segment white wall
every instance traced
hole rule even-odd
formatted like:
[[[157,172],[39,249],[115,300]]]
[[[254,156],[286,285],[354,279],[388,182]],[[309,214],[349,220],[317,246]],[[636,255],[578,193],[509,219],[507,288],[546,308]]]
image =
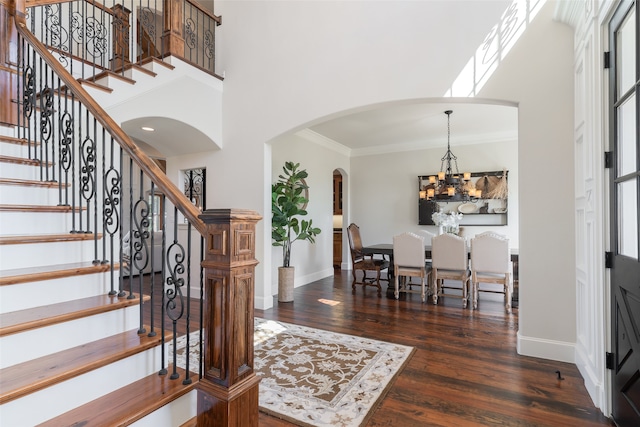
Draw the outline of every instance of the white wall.
[[[300,164],[300,169],[306,169],[309,175],[306,181],[309,187],[309,203],[307,207],[308,215],[302,218],[307,220],[312,219],[314,227],[319,227],[322,231],[316,238],[315,245],[305,241],[294,242],[292,246],[290,265],[295,267],[295,288],[333,274],[333,172],[335,168],[349,172],[349,158],[342,154],[309,139],[298,135],[289,135],[275,140],[272,146],[272,161],[273,165],[271,182],[275,182],[283,172],[282,167],[287,160]],[[282,265],[282,247],[272,247],[271,294],[277,294],[277,267]],[[270,223],[270,216],[265,215],[265,222]]]
[[[478,95],[483,97],[513,100],[519,103],[519,178],[520,212],[520,291],[518,349],[523,354],[573,362],[576,337],[574,217],[573,103],[573,35],[569,27],[551,20],[554,6],[552,1],[543,7],[539,15]]]
[[[507,2],[481,1],[458,2],[364,1],[355,2],[217,1],[215,11],[223,16],[224,25],[220,27],[220,72],[226,74],[223,113],[224,156],[206,165],[212,181],[233,183],[213,203],[259,210],[264,216],[258,257],[267,266],[257,281],[257,294],[271,288],[271,241],[267,219],[271,154],[265,143],[277,137],[344,112],[377,103],[407,99],[442,97],[506,7]],[[484,98],[510,101],[519,105],[519,224],[520,272],[519,351],[524,354],[572,361],[575,341],[575,289],[572,121],[573,117],[572,40],[571,29],[552,20],[553,2],[548,2],[478,95]],[[271,301],[256,299],[258,307],[269,308]],[[358,188],[356,171],[352,171],[352,192]]]
[[[435,233],[436,226],[418,226],[418,176],[433,174],[439,171],[442,157],[447,147],[432,149],[351,158],[351,179],[349,205],[352,211],[347,221],[357,223],[360,228],[363,244],[390,243],[394,235],[408,231],[414,231],[425,228]],[[509,205],[507,226],[465,226],[465,236],[471,236],[489,230],[508,235],[511,247],[518,248],[518,146],[517,141],[480,144],[451,147],[457,157],[460,170],[475,172],[501,170],[506,168],[509,172]]]

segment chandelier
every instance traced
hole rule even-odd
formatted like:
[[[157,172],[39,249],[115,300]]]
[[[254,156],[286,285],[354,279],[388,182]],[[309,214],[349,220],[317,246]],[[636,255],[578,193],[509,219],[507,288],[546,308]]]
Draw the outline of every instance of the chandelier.
[[[465,172],[461,175],[458,169],[457,158],[450,149],[450,117],[453,111],[449,110],[444,112],[447,116],[447,150],[445,154],[441,159],[441,165],[440,170],[437,175],[428,176],[428,184],[420,193],[420,198],[430,200],[467,200],[479,198],[481,195],[481,191],[475,189],[470,181],[471,177],[470,172]]]

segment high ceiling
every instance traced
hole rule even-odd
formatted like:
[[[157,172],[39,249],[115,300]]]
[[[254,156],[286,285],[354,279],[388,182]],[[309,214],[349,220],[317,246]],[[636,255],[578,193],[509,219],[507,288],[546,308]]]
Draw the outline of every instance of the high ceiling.
[[[365,108],[319,123],[315,123],[307,129],[348,148],[353,156],[447,146],[447,118],[443,111],[451,109],[451,146],[489,142],[517,140],[517,108],[512,105],[501,105],[472,98],[442,98],[440,99],[414,100]],[[145,141],[166,156],[197,152],[211,148],[211,142],[208,137],[199,133],[191,135],[191,128],[162,118],[147,117],[123,124],[125,131],[137,139]],[[485,3],[482,9],[487,16],[459,13],[463,2],[443,1],[429,3],[437,16],[447,16],[453,27],[468,28],[478,21],[491,23],[508,6],[509,0],[469,0],[468,6],[481,1]],[[206,10],[213,11],[213,0],[197,0]],[[142,125],[153,127],[159,130],[152,135],[139,130]],[[173,144],[178,134],[191,144]],[[218,2],[217,12],[222,13],[222,3]]]
[[[517,141],[517,108],[511,106],[473,102],[456,102],[456,100],[445,98],[437,101],[397,104],[350,114],[312,126],[310,130],[345,146],[352,150],[352,155],[359,155],[447,146],[447,116],[443,111],[450,110],[454,111],[450,116],[451,146],[510,140]]]

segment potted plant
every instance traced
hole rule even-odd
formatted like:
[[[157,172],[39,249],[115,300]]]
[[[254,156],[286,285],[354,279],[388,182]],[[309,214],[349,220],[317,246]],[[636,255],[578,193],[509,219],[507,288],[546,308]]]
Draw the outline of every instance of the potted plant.
[[[321,229],[313,227],[311,218],[308,221],[300,218],[307,215],[306,207],[308,202],[308,187],[305,180],[309,174],[304,170],[299,170],[300,163],[286,162],[283,168],[284,174],[280,175],[278,180],[272,186],[272,234],[273,246],[281,246],[283,253],[283,264],[278,270],[278,301],[288,302],[293,300],[294,277],[294,267],[290,267],[291,247],[296,240],[306,240],[315,244],[315,236],[321,233]]]

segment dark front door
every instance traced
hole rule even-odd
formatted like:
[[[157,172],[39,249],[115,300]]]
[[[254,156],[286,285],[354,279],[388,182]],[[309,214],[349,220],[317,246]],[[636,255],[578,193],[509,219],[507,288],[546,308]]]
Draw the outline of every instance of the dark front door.
[[[619,426],[640,426],[640,273],[639,250],[640,163],[639,132],[640,93],[639,40],[639,9],[637,0],[623,0],[617,9],[609,25],[611,67],[610,72],[610,132],[612,143],[612,157],[610,197],[611,215],[611,250],[612,260],[611,277],[613,374],[612,379],[612,416]]]

